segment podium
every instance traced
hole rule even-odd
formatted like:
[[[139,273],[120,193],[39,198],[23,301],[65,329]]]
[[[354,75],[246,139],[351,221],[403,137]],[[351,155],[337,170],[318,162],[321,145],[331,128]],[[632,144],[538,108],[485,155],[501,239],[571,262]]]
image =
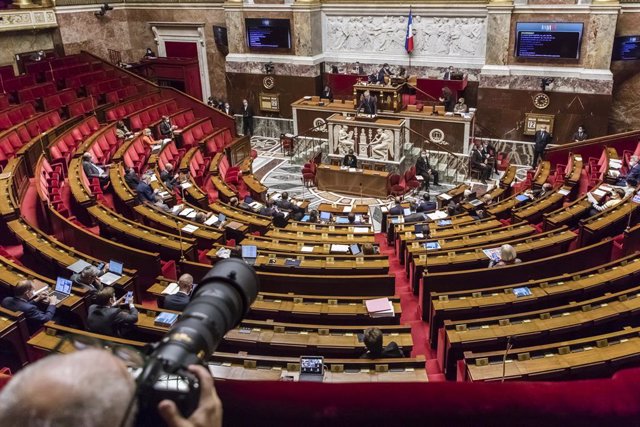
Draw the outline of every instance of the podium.
[[[327,120],[329,148],[329,157],[342,159],[349,150],[353,150],[359,161],[364,160],[373,163],[399,165],[404,161],[403,146],[406,139],[405,118],[393,118],[367,117],[357,118],[353,116],[347,116],[340,114],[333,114]]]
[[[403,106],[402,103],[401,91],[405,84],[400,84],[395,86],[391,85],[370,84],[366,83],[360,83],[353,86],[354,107],[357,108],[362,97],[365,91],[369,91],[371,95],[376,97],[378,111],[386,110],[388,111],[397,112],[401,111]]]

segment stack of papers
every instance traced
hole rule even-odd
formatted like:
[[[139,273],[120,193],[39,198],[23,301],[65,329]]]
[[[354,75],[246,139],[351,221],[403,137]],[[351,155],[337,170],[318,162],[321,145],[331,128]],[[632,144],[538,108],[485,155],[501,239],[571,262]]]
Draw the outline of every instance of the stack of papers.
[[[220,248],[216,253],[217,258],[226,259],[230,258],[231,250],[226,248]]]
[[[368,233],[370,231],[368,227],[354,227],[354,233]]]
[[[558,193],[562,195],[568,195],[570,193],[570,189],[562,188],[559,191],[558,189]]]
[[[173,214],[177,214],[178,212],[182,210],[184,205],[182,204],[176,204],[171,210],[171,211]]]
[[[446,218],[447,217],[447,213],[443,211],[437,210],[435,212],[427,214],[427,217],[432,220],[434,221]]]
[[[154,321],[154,326],[168,327],[172,326],[176,321],[179,315],[175,313],[171,313],[163,312],[156,317]]]
[[[187,216],[192,212],[194,212],[194,209],[192,208],[187,208],[185,209],[178,214],[181,216]]]
[[[342,212],[345,213],[350,213],[352,209],[352,206],[350,205],[344,207]]]
[[[313,249],[315,249],[311,246],[302,246],[300,250],[302,252],[309,253],[313,252]]]
[[[191,224],[186,224],[182,229],[182,231],[189,233],[192,233],[199,229],[199,227]]]
[[[218,222],[218,217],[214,214],[213,214],[203,223],[206,225],[210,226]]]
[[[437,197],[439,197],[445,200],[451,200],[452,198],[453,197],[446,193],[442,193]]]
[[[180,187],[183,189],[187,189],[193,186],[192,185],[192,184],[188,182],[185,182],[181,184],[180,183]]]
[[[330,248],[330,252],[345,253],[345,254],[349,252],[349,245],[336,244],[332,244]]]
[[[177,293],[179,289],[179,287],[177,283],[175,282],[171,282],[162,292],[162,294],[168,295],[172,295]]]
[[[387,298],[377,298],[379,299],[367,300],[366,299],[365,304],[370,317],[374,318],[391,317],[395,317],[395,313],[392,302]]]

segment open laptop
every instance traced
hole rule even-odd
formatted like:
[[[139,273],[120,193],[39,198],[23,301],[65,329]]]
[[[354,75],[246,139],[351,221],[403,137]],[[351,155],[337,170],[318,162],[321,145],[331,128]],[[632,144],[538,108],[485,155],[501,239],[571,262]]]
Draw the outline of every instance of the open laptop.
[[[213,224],[215,227],[219,227],[220,226],[224,223],[226,219],[226,215],[222,213],[219,213],[218,216],[218,220]]]
[[[411,213],[411,209],[409,208],[404,208],[403,211],[403,215],[406,216],[410,215]]]
[[[322,356],[300,356],[300,370],[299,381],[316,382],[322,382],[324,375],[324,360]]]
[[[52,293],[57,299],[59,302],[65,299],[70,296],[73,282],[67,278],[57,277],[55,289]]]
[[[331,219],[331,215],[330,212],[320,212],[320,219],[323,221],[329,221]]]
[[[123,263],[115,260],[110,260],[109,263],[108,272],[104,274],[100,277],[101,282],[106,285],[110,285],[122,277],[123,267]]]
[[[91,264],[83,260],[80,259],[75,262],[67,267],[70,270],[74,273],[79,273],[85,268],[88,266],[91,266]]]
[[[252,266],[254,265],[257,258],[257,246],[253,245],[241,245],[242,253],[242,257],[244,261],[248,264]]]

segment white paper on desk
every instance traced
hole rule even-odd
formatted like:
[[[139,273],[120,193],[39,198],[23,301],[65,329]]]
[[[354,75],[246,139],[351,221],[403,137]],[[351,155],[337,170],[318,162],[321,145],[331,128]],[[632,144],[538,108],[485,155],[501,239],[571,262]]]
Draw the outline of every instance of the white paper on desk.
[[[182,231],[189,233],[192,233],[199,229],[199,227],[191,224],[186,224],[182,229]]]
[[[368,227],[354,227],[354,233],[368,233],[370,231]]]
[[[156,144],[158,145],[153,145],[151,146],[152,152],[154,152],[158,151],[162,148],[162,144]]]
[[[599,197],[602,197],[606,195],[606,192],[600,189],[597,189],[593,191],[593,195],[594,194]],[[589,192],[588,194],[590,194]]]
[[[348,171],[351,172],[356,172],[356,168],[348,168]]]
[[[203,223],[206,225],[210,226],[217,222],[218,221],[218,217],[214,214],[213,214]]]
[[[175,205],[171,210],[172,213],[175,214],[182,210],[184,205],[182,204],[177,204],[179,205]]]
[[[309,253],[313,252],[313,249],[315,249],[311,246],[302,246],[300,250],[300,251],[305,253]]]
[[[332,244],[330,248],[330,252],[334,252],[345,253],[349,252],[350,248],[349,245],[333,244]]]
[[[598,203],[597,201],[591,193],[587,193],[587,198],[589,202],[594,203]]]
[[[422,175],[416,175],[415,178],[419,181],[423,181],[424,179]]]
[[[415,237],[419,239],[423,239],[424,238],[424,234],[422,233],[415,233]]]
[[[183,189],[187,189],[193,186],[192,185],[192,184],[188,182],[186,182],[181,184],[180,183],[180,187]]]
[[[612,189],[612,187],[608,185],[604,184],[602,184],[597,188],[606,192],[613,190]]]
[[[277,201],[281,199],[281,194],[279,193],[274,193],[271,197],[271,199]]]
[[[226,259],[230,258],[231,250],[226,248],[220,248],[216,253],[217,258]]]
[[[179,291],[179,287],[177,283],[173,282],[168,285],[167,286],[161,293],[167,295],[171,295],[175,294]]]
[[[452,199],[452,195],[451,197],[450,195],[446,193],[443,193],[438,196],[445,200],[449,200]]]
[[[562,188],[559,191],[558,189],[558,193],[562,195],[568,195],[570,193],[570,189]]]
[[[196,216],[197,213],[194,209],[194,211],[189,213],[187,216],[187,218],[192,219],[194,219]]]
[[[347,166],[340,166],[340,170],[347,170],[350,168]]]
[[[156,182],[157,180],[157,178],[155,174],[149,174],[150,183],[151,182]]]
[[[437,210],[435,212],[427,214],[427,217],[432,220],[437,221],[435,220],[443,219],[447,217],[447,213],[443,211]]]
[[[352,206],[350,205],[344,207],[342,212],[345,213],[350,213],[352,209]]]
[[[190,214],[190,213],[194,211],[194,209],[192,208],[187,208],[180,212],[179,216],[186,216]]]
[[[169,197],[171,195],[166,191],[162,191],[158,193],[159,196],[163,198]]]
[[[303,201],[294,201],[294,204],[299,207],[303,204]]]

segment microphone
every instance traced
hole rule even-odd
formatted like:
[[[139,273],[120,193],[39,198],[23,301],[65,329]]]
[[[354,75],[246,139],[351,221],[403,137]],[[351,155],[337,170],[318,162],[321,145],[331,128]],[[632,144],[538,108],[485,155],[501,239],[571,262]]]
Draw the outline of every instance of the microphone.
[[[501,383],[503,383],[506,375],[506,363],[507,357],[509,352],[513,346],[513,344],[512,339],[514,342],[515,338],[511,336],[507,336],[507,343],[504,355],[503,354],[502,368]]]
[[[185,261],[182,233],[182,228],[178,219],[174,219],[175,222],[178,229],[179,234],[180,254],[180,260],[181,262]]]

